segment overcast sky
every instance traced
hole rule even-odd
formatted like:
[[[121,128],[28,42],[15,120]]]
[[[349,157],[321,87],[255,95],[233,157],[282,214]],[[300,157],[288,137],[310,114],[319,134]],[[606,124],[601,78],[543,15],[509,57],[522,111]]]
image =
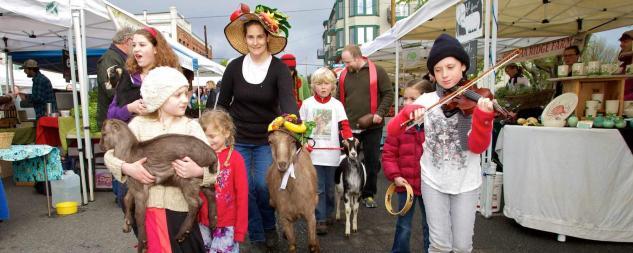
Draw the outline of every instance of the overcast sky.
[[[222,59],[238,57],[239,55],[227,42],[223,32],[224,28],[229,23],[229,15],[239,7],[239,3],[243,2],[249,5],[253,12],[256,5],[260,4],[279,9],[290,16],[289,21],[291,25],[289,41],[285,51],[294,54],[297,58],[299,72],[304,75],[310,73],[323,64],[323,61],[316,58],[317,49],[322,48],[322,36],[323,31],[322,22],[328,18],[335,0],[311,0],[307,1],[271,0],[261,0],[257,1],[251,0],[234,1],[224,0],[199,1],[189,0],[159,0],[145,1],[109,0],[114,4],[132,13],[139,14],[144,10],[151,12],[168,12],[170,6],[175,6],[178,10],[192,25],[193,30],[199,37],[204,38],[203,25],[207,26],[209,44],[213,47],[213,60],[219,63]],[[614,47],[619,47],[618,37],[625,31],[633,28],[627,27],[599,33],[599,37],[604,38],[608,45]]]
[[[249,5],[252,12],[257,4],[261,4],[281,10],[290,16],[289,21],[292,27],[289,32],[289,40],[285,51],[296,55],[298,64],[308,64],[307,71],[311,72],[323,64],[323,60],[316,59],[317,49],[322,48],[322,37],[323,29],[322,22],[328,18],[335,0],[287,1],[278,0],[258,1],[245,0],[239,1],[219,0],[205,1],[183,0],[174,1],[170,0],[137,1],[121,0],[109,0],[115,5],[131,13],[138,14],[145,10],[149,12],[168,12],[170,6],[174,6],[192,25],[193,30],[200,38],[204,38],[203,26],[207,25],[208,41],[213,48],[213,60],[219,62],[224,58],[232,58],[240,56],[228,43],[224,35],[224,27],[228,24],[230,14],[239,7],[239,3],[243,2]],[[297,66],[301,74],[305,75],[306,66]]]

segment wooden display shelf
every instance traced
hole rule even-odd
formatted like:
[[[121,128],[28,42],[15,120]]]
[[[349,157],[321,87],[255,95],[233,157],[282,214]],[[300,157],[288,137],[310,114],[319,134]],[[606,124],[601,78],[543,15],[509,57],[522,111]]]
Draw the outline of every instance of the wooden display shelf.
[[[563,93],[572,92],[578,96],[578,103],[574,114],[579,118],[584,117],[585,111],[585,102],[592,99],[592,94],[599,93],[604,94],[604,100],[598,112],[605,113],[604,105],[607,100],[619,100],[618,116],[622,116],[624,105],[624,96],[625,80],[629,78],[633,78],[633,75],[606,75],[604,76],[577,76],[557,78],[547,79],[551,82],[562,82],[563,86]]]

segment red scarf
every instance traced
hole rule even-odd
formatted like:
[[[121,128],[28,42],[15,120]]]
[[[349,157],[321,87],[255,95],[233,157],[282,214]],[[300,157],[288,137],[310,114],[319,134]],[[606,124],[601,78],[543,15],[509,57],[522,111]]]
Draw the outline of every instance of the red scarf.
[[[378,105],[377,92],[378,94],[377,75],[376,67],[374,63],[368,59],[364,57],[367,62],[369,69],[369,76],[370,82],[369,86],[370,90],[370,110],[372,114],[376,113]],[[340,101],[345,107],[345,88],[344,84],[346,75],[348,71],[346,67],[341,73],[339,80],[339,87]]]

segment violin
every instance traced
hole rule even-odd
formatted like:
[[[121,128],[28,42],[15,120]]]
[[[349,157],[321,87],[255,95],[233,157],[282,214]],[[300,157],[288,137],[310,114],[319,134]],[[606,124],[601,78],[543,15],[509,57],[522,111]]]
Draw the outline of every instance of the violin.
[[[455,85],[452,92],[446,94],[436,103],[427,108],[427,112],[442,104],[446,116],[446,112],[455,113],[461,110],[464,115],[471,115],[480,97],[486,97],[492,100],[493,96],[489,89],[485,88],[476,88],[476,83],[482,80],[482,79],[521,54],[521,49],[516,49],[483,73],[475,78],[460,85]],[[502,108],[498,103],[494,102],[493,108],[507,119],[512,120],[516,115]],[[409,119],[409,120],[401,124],[401,127],[409,125],[413,123],[413,119]]]
[[[498,116],[502,117],[505,120],[514,120],[517,114],[509,111],[502,107],[494,100],[494,96],[490,90],[486,88],[477,88],[476,85],[472,85],[472,86],[443,104],[442,109],[446,117],[449,117],[460,111],[465,116],[471,115],[477,105],[478,100],[483,97],[493,101],[493,107]],[[457,89],[453,88],[451,93],[449,93],[444,97],[451,96]],[[454,86],[459,88],[460,85]]]

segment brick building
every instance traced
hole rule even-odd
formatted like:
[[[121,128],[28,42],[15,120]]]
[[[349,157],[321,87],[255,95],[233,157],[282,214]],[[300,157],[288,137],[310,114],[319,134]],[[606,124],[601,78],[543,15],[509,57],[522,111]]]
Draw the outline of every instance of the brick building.
[[[185,18],[182,14],[178,13],[176,7],[173,6],[169,8],[169,12],[165,12],[149,13],[145,11],[141,14],[136,14],[137,18],[144,21],[162,32],[166,35],[176,39],[179,43],[192,50],[210,59],[212,58],[212,48],[210,44],[208,47],[208,55],[205,49],[204,40],[196,35],[192,30],[192,25]]]

